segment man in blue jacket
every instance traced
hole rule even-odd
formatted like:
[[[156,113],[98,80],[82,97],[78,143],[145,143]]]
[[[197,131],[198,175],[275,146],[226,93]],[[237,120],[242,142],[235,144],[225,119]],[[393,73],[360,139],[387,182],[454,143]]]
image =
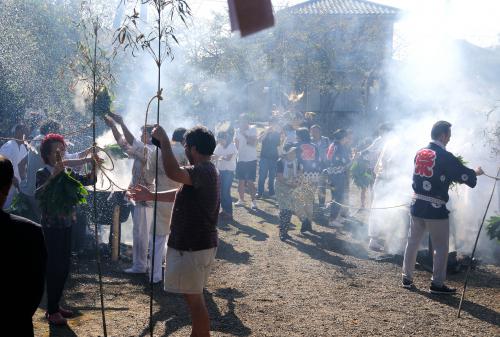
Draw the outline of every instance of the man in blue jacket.
[[[445,285],[449,242],[449,212],[445,205],[449,199],[448,190],[452,182],[462,183],[474,188],[478,179],[476,177],[484,173],[480,167],[474,170],[465,167],[458,158],[446,150],[446,146],[451,136],[451,123],[444,121],[438,121],[433,125],[431,133],[432,140],[429,145],[419,150],[414,159],[413,187],[414,193],[411,208],[411,218],[407,244],[404,255],[402,278],[402,285],[405,289],[414,287],[413,280],[413,274],[418,248],[425,231],[429,231],[434,249],[433,256],[433,274],[429,291],[434,294],[454,294],[456,290]]]

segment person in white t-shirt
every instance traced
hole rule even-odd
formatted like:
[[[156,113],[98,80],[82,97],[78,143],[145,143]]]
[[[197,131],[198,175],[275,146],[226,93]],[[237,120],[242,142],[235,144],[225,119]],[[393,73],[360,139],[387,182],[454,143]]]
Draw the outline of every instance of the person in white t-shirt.
[[[241,127],[235,131],[235,144],[238,151],[236,170],[236,178],[239,182],[238,187],[239,199],[235,204],[235,206],[243,206],[245,189],[248,188],[251,198],[251,208],[256,211],[257,207],[255,202],[256,192],[255,184],[257,165],[257,130],[255,126],[250,126],[248,118],[245,114],[241,114],[239,122]]]
[[[220,132],[217,136],[217,145],[214,151],[214,159],[220,176],[221,184],[221,205],[222,209],[221,216],[231,219],[233,215],[231,193],[230,193],[236,167],[236,161],[237,149],[235,144],[231,140],[226,132]]]
[[[152,126],[148,126],[141,128],[142,134],[140,139],[136,139],[126,126],[121,115],[110,114],[105,120],[107,125],[111,128],[114,138],[123,150],[134,160],[132,170],[132,179],[129,185],[130,188],[141,185],[151,189],[154,187],[154,174],[148,168],[148,159],[154,148],[151,142],[151,134]],[[149,245],[149,236],[151,221],[153,214],[152,202],[137,202],[134,207],[132,212],[133,232],[132,266],[124,270],[125,273],[134,274],[142,274],[147,272],[147,257]],[[123,136],[118,130],[116,124],[120,125],[123,132]]]
[[[148,267],[149,271],[149,277],[150,279],[153,272],[153,283],[158,285],[162,280],[162,266],[166,257],[167,244],[170,231],[170,223],[173,206],[173,202],[157,202],[156,232],[154,232],[154,218],[151,219],[150,228],[149,251]],[[186,128],[178,128],[173,132],[171,145],[173,154],[180,165],[188,165],[188,160],[185,153],[184,144],[184,136],[186,132]],[[177,189],[182,185],[167,177],[163,164],[161,151],[158,152],[158,182],[157,187],[159,191]],[[149,171],[155,177],[156,163],[156,151],[149,152]],[[154,255],[154,267],[152,264],[153,240],[155,240]]]
[[[13,183],[9,191],[4,207],[5,209],[9,208],[17,191],[19,190],[19,183],[23,180],[25,175],[25,171],[22,166],[19,165],[27,155],[28,152],[22,140],[27,131],[26,127],[21,124],[17,124],[14,128],[14,138],[17,140],[10,140],[4,144],[0,148],[0,155],[2,155],[10,160],[13,166],[14,170],[14,176]]]

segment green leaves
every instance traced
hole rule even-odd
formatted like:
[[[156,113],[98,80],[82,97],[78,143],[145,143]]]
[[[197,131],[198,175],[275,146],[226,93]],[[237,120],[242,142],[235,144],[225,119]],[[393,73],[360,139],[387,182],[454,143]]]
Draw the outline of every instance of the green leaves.
[[[374,179],[373,175],[370,169],[368,160],[362,158],[358,158],[353,161],[351,168],[351,175],[354,182],[359,188],[365,188],[369,186],[373,183]]]
[[[46,211],[53,215],[68,215],[72,213],[73,207],[82,204],[86,204],[86,198],[88,192],[79,181],[75,179],[67,172],[63,171],[58,175],[51,179],[40,194],[39,199],[41,209]]]
[[[114,157],[119,159],[123,159],[128,158],[128,156],[118,144],[111,144],[105,146],[104,149],[108,154]]]
[[[96,116],[103,117],[107,114],[111,112],[111,108],[112,100],[108,90],[105,86],[104,88],[99,91],[96,96],[95,109]]]
[[[468,163],[468,161],[465,161],[462,155],[455,156],[460,162],[463,165],[467,165]],[[456,189],[459,183],[455,182],[451,182],[453,183],[450,183],[450,189],[452,190]]]
[[[117,55],[117,48],[122,48],[125,52],[128,48],[133,56],[137,56],[137,52],[141,51],[145,51],[152,57],[159,68],[168,57],[172,61],[174,57],[172,50],[171,39],[178,45],[180,40],[174,35],[174,21],[178,18],[187,26],[186,20],[191,14],[191,9],[185,0],[143,0],[135,5],[144,5],[154,7],[156,14],[156,18],[154,27],[148,27],[147,31],[141,29],[137,23],[140,18],[140,14],[134,6],[132,13],[126,16],[120,27],[115,30],[114,40],[115,48],[114,54]]]
[[[487,233],[491,240],[492,240],[496,239],[500,244],[500,216],[491,216],[487,221]]]
[[[66,58],[72,54],[74,44],[77,38],[77,33],[72,23],[78,14],[78,5],[74,2],[62,4],[56,4],[52,1],[34,1],[0,0],[0,103],[0,119],[2,123],[0,127],[0,132],[5,133],[18,121],[23,119],[26,109],[46,109],[50,118],[57,119],[63,123],[68,119],[75,119],[68,112],[73,110],[73,106],[71,94],[68,90],[69,80],[60,78],[61,70],[67,68]]]

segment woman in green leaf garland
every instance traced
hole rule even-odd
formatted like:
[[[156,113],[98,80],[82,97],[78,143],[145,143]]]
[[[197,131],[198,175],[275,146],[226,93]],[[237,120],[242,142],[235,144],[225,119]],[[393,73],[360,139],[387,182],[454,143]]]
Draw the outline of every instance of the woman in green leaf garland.
[[[47,297],[48,303],[46,317],[51,324],[58,325],[66,325],[66,318],[73,316],[72,312],[59,306],[65,284],[69,271],[71,248],[71,231],[76,222],[76,215],[75,206],[82,203],[86,203],[85,197],[88,193],[83,186],[93,184],[95,180],[95,165],[93,165],[92,172],[85,176],[77,174],[65,168],[65,164],[62,160],[66,149],[66,145],[63,136],[56,134],[48,134],[41,143],[40,152],[46,167],[39,170],[36,175],[36,190],[35,195],[40,204],[41,214],[41,222],[48,251],[47,272]],[[95,163],[92,158],[81,159],[82,163]]]

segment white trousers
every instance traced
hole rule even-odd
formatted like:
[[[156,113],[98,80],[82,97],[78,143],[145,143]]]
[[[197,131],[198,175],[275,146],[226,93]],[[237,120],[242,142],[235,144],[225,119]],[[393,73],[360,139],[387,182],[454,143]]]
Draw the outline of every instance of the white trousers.
[[[151,268],[153,239],[153,234],[151,234],[149,242],[149,259],[148,264],[149,272],[149,276],[148,281],[151,277],[151,271],[153,271],[153,282],[156,283],[162,281],[162,265],[165,259],[166,255],[166,246],[168,239],[168,235],[156,235],[154,252],[155,254],[154,262],[154,266],[155,267]]]
[[[132,268],[138,271],[147,271],[147,261],[148,245],[151,219],[153,214],[153,208],[140,205],[135,205],[132,216],[133,226],[133,264]]]
[[[439,286],[443,285],[446,278],[447,264],[449,245],[449,219],[427,219],[411,216],[410,227],[408,234],[408,240],[404,255],[403,269],[402,273],[405,278],[413,281],[413,272],[416,261],[418,249],[422,240],[423,236],[426,231],[430,232],[431,240],[433,248],[433,271],[432,282]]]

